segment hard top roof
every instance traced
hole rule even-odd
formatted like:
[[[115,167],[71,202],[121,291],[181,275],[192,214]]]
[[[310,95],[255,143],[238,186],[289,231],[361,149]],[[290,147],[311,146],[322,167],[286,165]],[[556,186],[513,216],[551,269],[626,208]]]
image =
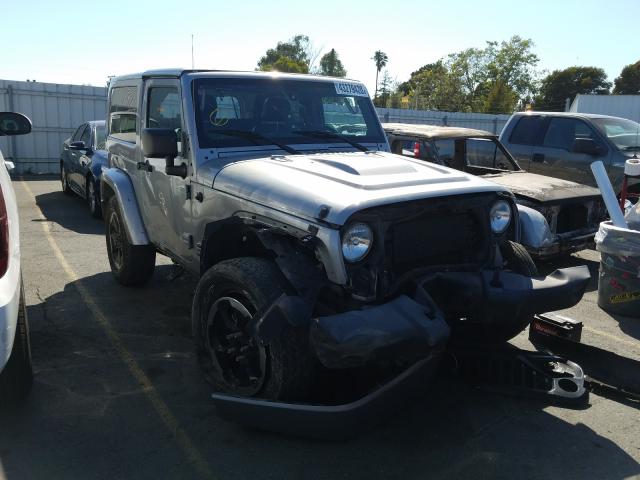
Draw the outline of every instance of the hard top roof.
[[[603,118],[618,119],[623,117],[617,117],[608,115],[588,113],[574,112],[558,112],[536,111],[526,111],[524,112],[517,112],[512,115],[521,116],[536,115],[555,116],[561,117],[580,118]]]
[[[323,81],[329,82],[342,81],[362,83],[357,80],[345,78],[330,77],[318,75],[306,74],[296,74],[277,72],[249,71],[215,70],[171,68],[169,69],[158,69],[118,76],[113,78],[113,81],[117,81],[130,79],[163,78],[179,78],[185,75],[196,75],[199,77],[216,77],[257,78],[280,78],[304,80]]]
[[[399,123],[382,123],[383,128],[387,134],[414,136],[430,139],[439,138],[466,138],[489,137],[494,138],[497,136],[490,132],[482,130],[458,127],[452,127],[428,125],[422,125]]]

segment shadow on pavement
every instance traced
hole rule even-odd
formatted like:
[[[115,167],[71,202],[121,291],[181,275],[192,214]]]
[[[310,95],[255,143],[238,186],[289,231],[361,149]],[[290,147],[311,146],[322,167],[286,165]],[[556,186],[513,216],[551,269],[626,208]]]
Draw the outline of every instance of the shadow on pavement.
[[[36,203],[41,210],[47,221],[53,222],[68,230],[83,234],[104,234],[105,228],[102,220],[91,217],[88,207],[83,199],[75,194],[71,195],[66,195],[61,191],[57,191],[48,193],[36,195]],[[31,221],[44,221],[40,219],[34,219]]]
[[[190,307],[195,280],[186,274],[175,278],[174,266],[159,266],[149,286],[127,289],[116,284],[109,272],[80,279],[125,346],[218,478],[398,478],[595,478],[624,479],[640,474],[640,465],[618,445],[581,423],[587,421],[609,432],[608,409],[624,407],[598,399],[599,407],[565,414],[571,421],[558,418],[566,411],[530,401],[493,395],[448,379],[435,380],[424,399],[394,416],[389,422],[350,442],[332,443],[292,438],[243,428],[218,419],[209,396],[211,388],[203,381],[192,349]],[[144,388],[134,379],[79,294],[76,282],[29,309],[36,376],[33,393],[22,410],[0,417],[0,462],[7,478],[195,478],[195,473],[178,445],[153,408]],[[632,442],[636,426],[630,424],[628,434],[609,435]]]

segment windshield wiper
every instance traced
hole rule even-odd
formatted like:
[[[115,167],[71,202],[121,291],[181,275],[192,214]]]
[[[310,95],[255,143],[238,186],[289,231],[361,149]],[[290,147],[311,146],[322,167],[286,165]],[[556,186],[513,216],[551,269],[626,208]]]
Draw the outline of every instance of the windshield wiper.
[[[217,130],[213,133],[244,138],[251,141],[257,145],[262,145],[257,141],[262,141],[274,145],[287,152],[291,154],[301,154],[301,152],[287,145],[278,142],[264,135],[255,132],[240,130]]]
[[[292,133],[311,136],[321,138],[333,138],[342,140],[343,142],[347,143],[361,151],[366,152],[370,150],[361,144],[351,140],[340,134],[324,130],[294,130],[290,133]]]

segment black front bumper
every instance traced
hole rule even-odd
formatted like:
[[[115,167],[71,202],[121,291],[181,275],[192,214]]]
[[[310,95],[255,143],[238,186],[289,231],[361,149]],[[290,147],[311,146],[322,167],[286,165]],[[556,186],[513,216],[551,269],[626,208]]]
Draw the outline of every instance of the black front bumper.
[[[212,395],[217,412],[221,418],[255,428],[302,437],[330,440],[348,439],[374,427],[388,417],[389,413],[400,411],[402,407],[424,393],[438,368],[442,351],[432,351],[430,355],[417,362],[399,375],[365,396],[350,403],[338,405],[320,405],[278,402],[219,394]]]

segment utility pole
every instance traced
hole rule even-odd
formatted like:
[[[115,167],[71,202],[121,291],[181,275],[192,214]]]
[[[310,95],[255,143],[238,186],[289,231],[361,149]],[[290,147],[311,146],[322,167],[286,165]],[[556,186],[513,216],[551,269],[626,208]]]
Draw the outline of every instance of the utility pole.
[[[195,35],[191,34],[191,55],[192,65],[192,69],[194,69],[194,36]]]

